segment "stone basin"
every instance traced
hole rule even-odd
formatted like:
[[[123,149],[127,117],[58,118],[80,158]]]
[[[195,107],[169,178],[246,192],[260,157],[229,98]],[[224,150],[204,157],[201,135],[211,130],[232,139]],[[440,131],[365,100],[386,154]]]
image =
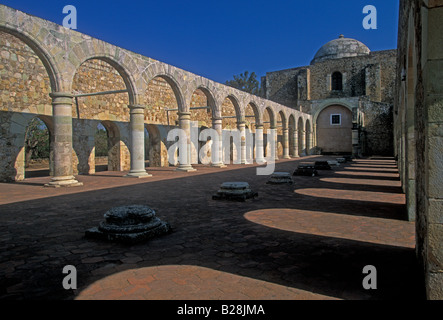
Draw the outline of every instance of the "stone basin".
[[[288,172],[274,172],[271,176],[269,180],[268,179],[267,184],[293,184],[293,182],[291,174]]]
[[[105,221],[100,222],[99,226],[88,230],[85,233],[86,238],[103,240],[123,243],[132,244],[144,241],[160,235],[165,234],[171,231],[170,225],[156,217],[156,212],[151,208],[147,206],[137,205],[131,205],[129,206],[115,207],[111,209],[104,214]]]
[[[216,194],[211,198],[214,200],[224,200],[245,201],[248,199],[257,197],[258,195],[257,193],[252,191],[248,183],[246,182],[224,182],[220,187]]]

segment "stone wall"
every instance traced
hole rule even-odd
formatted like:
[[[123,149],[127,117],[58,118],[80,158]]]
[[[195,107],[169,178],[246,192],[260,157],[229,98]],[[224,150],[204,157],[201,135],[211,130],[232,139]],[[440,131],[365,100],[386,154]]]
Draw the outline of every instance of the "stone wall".
[[[394,110],[395,131],[395,149],[398,160],[402,184],[406,194],[408,214],[408,219],[416,219],[416,247],[418,260],[423,269],[426,292],[428,299],[443,300],[443,157],[443,111],[443,32],[441,22],[443,18],[443,2],[439,0],[430,1],[400,0],[400,9],[397,70],[397,97]]]
[[[393,156],[394,148],[393,144],[394,140],[393,133],[393,105],[366,100],[361,103],[362,110],[364,114],[364,123],[365,145],[364,155]]]
[[[177,124],[177,111],[170,112],[169,125],[166,109],[175,109],[184,114],[191,111],[191,120],[197,122],[200,127],[212,127],[212,118],[229,117],[222,122],[226,130],[236,128],[238,121],[245,122],[245,109],[250,103],[256,107],[257,122],[263,122],[262,116],[266,108],[270,108],[274,114],[282,113],[285,120],[291,116],[304,121],[312,116],[283,105],[252,95],[161,62],[115,46],[100,40],[0,4],[0,84],[1,88],[0,97],[0,167],[6,168],[0,172],[0,181],[20,180],[24,178],[23,164],[24,138],[29,121],[36,116],[44,117],[48,128],[54,127],[58,130],[51,131],[52,151],[57,161],[53,173],[69,177],[73,174],[92,174],[95,170],[94,134],[98,125],[103,124],[111,134],[107,167],[118,170],[126,170],[137,161],[137,172],[141,166],[141,148],[130,141],[130,121],[128,104],[135,110],[145,106],[144,124],[156,126],[161,135],[159,141],[167,147],[165,139],[169,129]],[[127,90],[127,93],[73,98],[72,110],[68,102],[71,95],[110,90]],[[52,116],[52,103],[56,100],[57,110],[63,110],[63,120],[60,116],[55,126]],[[55,135],[71,134],[69,119],[66,110],[72,114],[72,144],[65,136],[60,140]],[[210,106],[212,109],[194,110],[195,106]],[[136,153],[136,161],[130,162],[130,152]],[[152,154],[164,154],[164,146]],[[153,159],[152,163],[165,163],[164,159]],[[65,151],[72,147],[72,157]],[[52,92],[54,100],[49,97]]]

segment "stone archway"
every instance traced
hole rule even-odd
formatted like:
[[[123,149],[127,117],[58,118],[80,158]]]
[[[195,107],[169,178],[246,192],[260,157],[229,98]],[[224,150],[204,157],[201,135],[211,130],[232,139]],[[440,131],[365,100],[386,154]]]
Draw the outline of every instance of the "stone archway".
[[[145,142],[146,150],[145,157],[148,162],[149,167],[168,167],[169,163],[168,152],[166,147],[162,140],[160,132],[157,125],[151,124],[145,124]]]

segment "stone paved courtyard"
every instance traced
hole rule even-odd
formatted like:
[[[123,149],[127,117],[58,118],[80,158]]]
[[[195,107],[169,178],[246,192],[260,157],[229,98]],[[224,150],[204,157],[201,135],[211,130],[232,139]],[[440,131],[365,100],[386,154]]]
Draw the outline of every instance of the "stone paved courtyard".
[[[267,185],[268,176],[256,176],[256,166],[229,165],[226,169],[197,166],[198,172],[180,173],[171,168],[147,168],[153,177],[146,179],[122,178],[125,172],[101,172],[91,176],[77,176],[84,188],[46,189],[42,186],[49,178],[34,177],[20,183],[0,184],[0,299],[148,299],[153,300],[188,299],[277,299],[424,299],[420,275],[415,258],[415,224],[406,221],[405,202],[394,160],[389,158],[356,159],[330,171],[320,171],[319,177],[293,177],[294,185]],[[129,204],[147,205],[157,210],[157,216],[171,224],[174,232],[143,244],[128,246],[84,239],[84,231],[99,224],[108,208]],[[246,181],[259,196],[246,202],[214,201],[211,197],[222,183],[229,181]],[[276,171],[293,172],[298,164],[333,159],[329,157],[312,156],[294,160],[278,160]],[[78,291],[65,291],[62,286],[65,265],[74,265],[78,272]],[[362,289],[363,269],[367,264],[377,267],[378,289],[370,291]]]

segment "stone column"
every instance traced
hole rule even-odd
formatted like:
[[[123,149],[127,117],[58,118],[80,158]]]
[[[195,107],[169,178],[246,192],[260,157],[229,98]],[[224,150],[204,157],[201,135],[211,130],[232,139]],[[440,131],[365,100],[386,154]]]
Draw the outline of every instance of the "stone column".
[[[298,132],[297,130],[293,130],[293,151],[292,153],[294,158],[298,158],[299,157],[298,146]]]
[[[283,159],[289,159],[291,158],[289,154],[289,128],[284,128],[283,131]]]
[[[307,155],[306,146],[306,131],[301,131],[301,142],[302,142],[301,146],[302,154],[301,156],[305,156]]]
[[[186,140],[187,155],[187,159],[185,163],[180,162],[178,169],[177,167],[176,171],[193,172],[197,170],[193,168],[191,164],[191,151],[192,153],[191,144],[191,113],[189,112],[178,112],[179,118],[179,125],[180,129],[184,131],[186,134],[187,142]]]
[[[53,146],[52,146],[54,155],[53,160],[53,176],[48,184],[44,185],[47,187],[65,187],[82,186],[83,184],[78,182],[73,175],[73,160],[72,155],[73,151],[72,128],[72,101],[73,95],[69,93],[56,92],[49,95],[52,99],[53,113]]]
[[[246,164],[246,137],[245,126],[246,126],[245,122],[238,122],[237,125],[238,129],[240,132],[241,141],[240,156],[241,164]]]
[[[217,162],[211,164],[213,167],[224,168],[226,167],[223,162],[223,126],[222,128],[223,119],[221,118],[213,118],[213,122],[212,126],[214,130],[218,132],[218,137],[213,137],[214,140],[219,139],[218,144],[219,142],[219,149],[218,147],[219,157]]]
[[[260,164],[265,163],[266,161],[264,157],[264,142],[263,129],[263,125],[256,125],[256,138],[255,136],[256,142],[256,151],[255,149],[256,157],[256,162]]]
[[[278,155],[278,128],[276,127],[272,127],[269,129],[274,130],[275,130],[275,143],[274,141],[275,145],[275,161],[278,161],[279,160]]]
[[[140,105],[129,105],[130,113],[130,130],[131,144],[130,148],[131,160],[131,166],[130,171],[126,177],[139,178],[143,178],[152,176],[146,172],[145,165],[145,143],[144,120],[144,113],[145,107]]]
[[[354,126],[352,130],[352,154],[354,157],[358,157],[359,151],[359,146],[360,148],[359,141],[359,132],[358,125],[354,123]]]

